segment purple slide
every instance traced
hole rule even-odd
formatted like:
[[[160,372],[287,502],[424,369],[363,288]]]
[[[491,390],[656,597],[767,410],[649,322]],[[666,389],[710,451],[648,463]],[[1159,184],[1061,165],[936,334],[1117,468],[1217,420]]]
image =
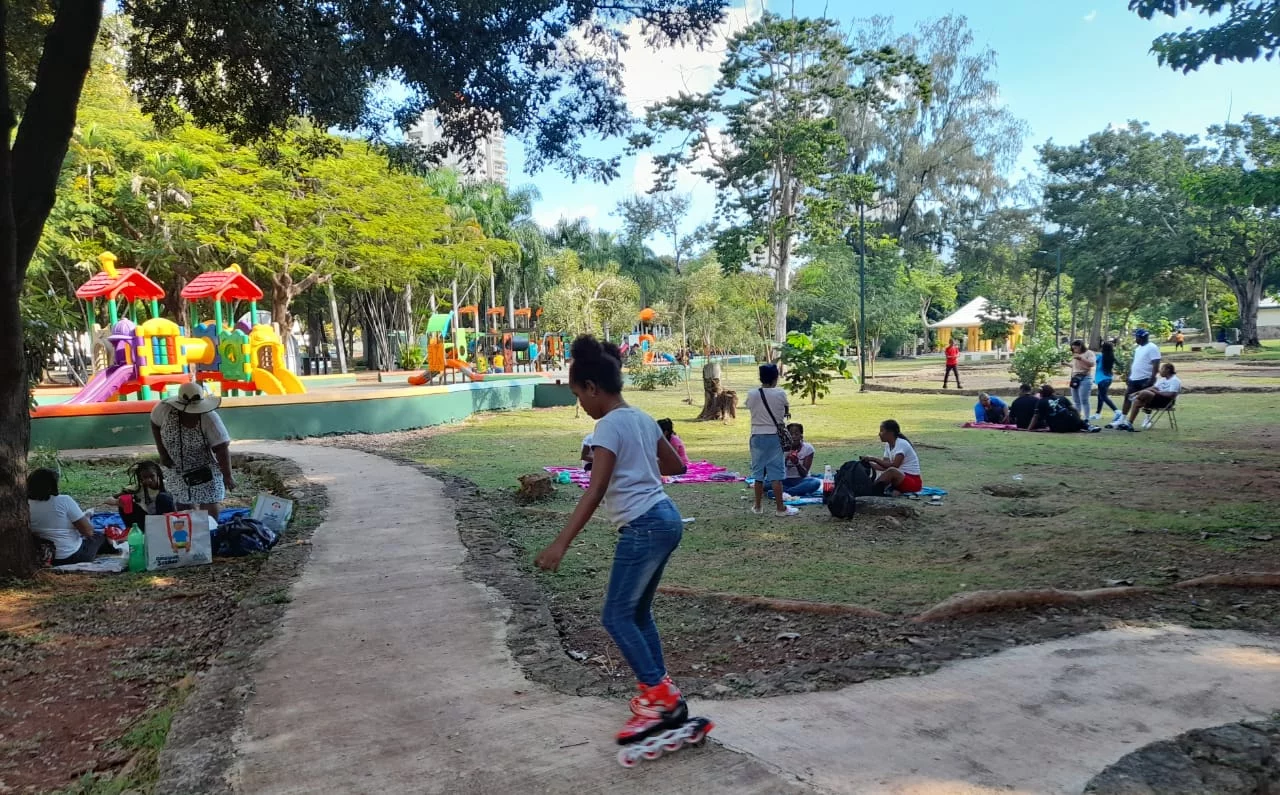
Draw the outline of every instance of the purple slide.
[[[105,402],[117,393],[121,387],[133,378],[133,367],[126,365],[117,365],[95,374],[88,384],[73,398],[65,403],[70,404],[84,404]]]

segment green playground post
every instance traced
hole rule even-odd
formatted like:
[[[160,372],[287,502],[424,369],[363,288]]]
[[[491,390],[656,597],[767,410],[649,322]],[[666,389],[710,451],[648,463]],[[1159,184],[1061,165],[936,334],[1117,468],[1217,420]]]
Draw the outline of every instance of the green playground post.
[[[86,301],[86,311],[87,329],[90,339],[90,345],[92,346],[96,323],[95,302],[92,298]]]
[[[136,327],[137,323],[137,301],[131,301],[129,306],[130,316],[131,321],[133,322]]]
[[[117,303],[114,297],[108,298],[108,309],[110,326],[113,328],[118,321],[119,320]]]
[[[214,299],[214,311],[215,333],[220,333],[222,329],[223,325],[222,305],[220,299]]]
[[[160,311],[159,304],[157,299],[152,299],[150,303],[151,313],[153,319],[160,317]]]
[[[251,327],[258,325],[258,306],[257,301],[250,301],[250,313],[251,317],[250,324]]]

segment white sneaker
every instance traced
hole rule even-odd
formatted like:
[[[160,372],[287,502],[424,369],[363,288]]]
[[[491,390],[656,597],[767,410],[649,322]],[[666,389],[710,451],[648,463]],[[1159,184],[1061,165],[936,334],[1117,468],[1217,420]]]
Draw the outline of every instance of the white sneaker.
[[[1088,419],[1091,423],[1100,419],[1100,414],[1094,413],[1089,416]]]
[[[798,515],[800,512],[797,508],[788,506],[784,510],[775,512],[778,517],[790,517]]]
[[[1121,422],[1124,418],[1124,414],[1119,411],[1115,411],[1112,422],[1113,424],[1117,424]]]
[[[1152,419],[1148,418],[1143,422],[1141,426],[1143,430],[1148,430],[1153,427],[1153,423]]]

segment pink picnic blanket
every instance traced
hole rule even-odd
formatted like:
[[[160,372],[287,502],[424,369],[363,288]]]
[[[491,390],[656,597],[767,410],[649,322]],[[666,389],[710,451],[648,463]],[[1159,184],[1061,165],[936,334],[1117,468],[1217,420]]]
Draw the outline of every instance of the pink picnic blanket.
[[[744,480],[738,473],[726,471],[727,469],[704,460],[690,463],[685,475],[663,478],[665,484],[713,483],[735,482]],[[591,473],[576,467],[562,467],[546,466],[545,471],[555,474],[562,472],[568,472],[572,482],[585,489],[589,486]]]
[[[1028,429],[1020,428],[1014,424],[986,423],[988,422],[979,423],[970,421],[963,423],[961,427],[967,429],[1011,431],[1027,432]],[[1049,431],[1049,428],[1041,428],[1033,432]]]

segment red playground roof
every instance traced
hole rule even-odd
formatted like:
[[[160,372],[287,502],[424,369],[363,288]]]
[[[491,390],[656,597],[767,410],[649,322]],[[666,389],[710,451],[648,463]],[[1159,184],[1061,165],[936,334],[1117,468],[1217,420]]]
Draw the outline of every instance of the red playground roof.
[[[103,270],[95,274],[91,279],[76,290],[76,298],[87,300],[103,297],[110,299],[122,297],[130,301],[160,299],[166,295],[161,286],[143,274],[131,268],[114,268],[114,275]]]
[[[202,273],[189,283],[181,292],[182,297],[189,300],[213,299],[218,300],[245,300],[256,301],[263,298],[263,291],[253,282],[237,270],[228,269],[220,271]]]

